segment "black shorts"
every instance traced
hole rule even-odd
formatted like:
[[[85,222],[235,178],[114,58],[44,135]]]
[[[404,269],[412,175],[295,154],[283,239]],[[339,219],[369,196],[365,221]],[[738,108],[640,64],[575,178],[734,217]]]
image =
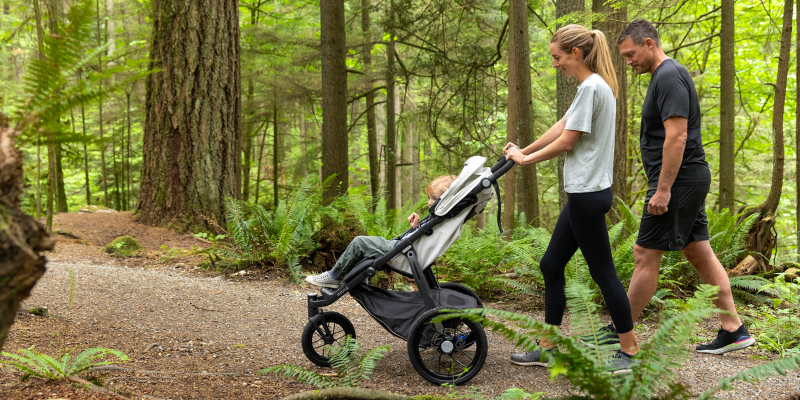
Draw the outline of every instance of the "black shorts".
[[[640,228],[636,244],[645,248],[666,251],[674,251],[681,250],[691,243],[696,241],[709,240],[708,223],[705,207],[705,199],[711,184],[699,184],[688,186],[675,186],[671,188],[671,195],[667,212],[661,215],[652,215],[647,211],[649,202],[657,189],[654,185],[649,188],[645,201]]]

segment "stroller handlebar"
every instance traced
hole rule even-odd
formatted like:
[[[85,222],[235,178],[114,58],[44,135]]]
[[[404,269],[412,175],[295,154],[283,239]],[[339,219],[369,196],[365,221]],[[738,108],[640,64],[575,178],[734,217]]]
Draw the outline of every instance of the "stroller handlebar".
[[[500,177],[510,170],[516,163],[512,160],[506,160],[505,156],[501,156],[498,160],[496,164],[491,167],[491,171],[493,174],[492,179],[495,181]]]

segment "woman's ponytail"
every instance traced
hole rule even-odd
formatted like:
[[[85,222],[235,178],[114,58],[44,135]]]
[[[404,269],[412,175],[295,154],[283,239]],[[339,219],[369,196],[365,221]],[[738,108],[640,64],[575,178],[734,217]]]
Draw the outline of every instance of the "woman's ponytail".
[[[561,50],[567,53],[571,52],[573,48],[578,48],[584,56],[584,63],[591,71],[599,74],[611,89],[615,97],[617,97],[618,91],[618,84],[609,49],[605,35],[599,30],[590,31],[584,27],[576,24],[572,24],[563,27],[558,30],[551,40],[551,43],[558,43]]]

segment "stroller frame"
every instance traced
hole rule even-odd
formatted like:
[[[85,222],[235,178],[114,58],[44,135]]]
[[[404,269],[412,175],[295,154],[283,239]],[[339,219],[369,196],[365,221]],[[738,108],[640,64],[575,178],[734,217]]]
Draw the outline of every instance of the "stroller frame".
[[[475,298],[473,307],[481,307],[482,303],[475,293],[465,286],[456,284],[446,284],[456,290],[442,289],[431,269],[421,265],[413,243],[425,235],[429,235],[436,226],[471,207],[464,223],[475,215],[475,211],[478,201],[477,194],[493,186],[499,192],[497,180],[514,166],[514,162],[501,157],[495,165],[491,167],[491,175],[480,179],[479,183],[444,216],[436,215],[432,212],[431,219],[424,223],[413,233],[399,241],[394,248],[373,262],[360,261],[345,277],[338,289],[322,288],[319,293],[308,293],[308,323],[304,331],[304,351],[311,361],[322,366],[330,365],[325,357],[314,352],[310,355],[306,350],[306,335],[318,334],[327,346],[337,341],[336,334],[329,329],[328,322],[340,325],[347,334],[355,335],[354,329],[348,319],[339,313],[323,312],[323,307],[333,304],[345,294],[365,285],[367,279],[375,275],[377,271],[388,268],[388,262],[401,253],[408,259],[412,274],[426,311],[415,322],[409,335],[405,338],[393,331],[367,309],[368,313],[390,333],[407,341],[410,354],[421,346],[420,339],[427,345],[434,344],[440,346],[440,351],[449,354],[455,346],[482,346],[482,352],[467,371],[456,374],[441,374],[429,371],[425,366],[419,365],[422,359],[411,356],[412,363],[417,371],[426,379],[437,384],[448,383],[463,384],[477,374],[485,361],[487,341],[481,325],[467,320],[452,320],[430,323],[431,319],[440,315],[441,308],[464,308],[444,300],[455,295],[460,303],[466,296]],[[454,324],[468,324],[468,333],[457,338],[445,335]],[[431,333],[431,329],[435,329],[437,338],[441,337],[441,343],[427,343],[426,339],[413,338],[414,334],[420,335],[424,332]],[[451,296],[438,296],[434,296],[434,291],[447,291]],[[438,201],[430,208],[434,211]],[[367,308],[356,298],[361,306]],[[498,224],[500,212],[498,209]]]

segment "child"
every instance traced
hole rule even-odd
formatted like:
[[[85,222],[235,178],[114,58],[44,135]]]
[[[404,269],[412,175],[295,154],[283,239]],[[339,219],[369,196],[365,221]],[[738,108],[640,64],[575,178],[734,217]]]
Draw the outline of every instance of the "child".
[[[342,279],[350,270],[357,263],[363,259],[371,257],[380,257],[395,247],[396,243],[414,232],[420,224],[426,222],[430,216],[420,221],[419,214],[413,213],[407,218],[411,228],[398,237],[391,240],[375,236],[358,236],[352,241],[331,270],[315,276],[307,276],[306,281],[317,286],[333,288],[338,288]],[[436,178],[429,183],[425,190],[429,200],[427,205],[432,206],[444,193],[457,177],[453,175],[444,175]]]

